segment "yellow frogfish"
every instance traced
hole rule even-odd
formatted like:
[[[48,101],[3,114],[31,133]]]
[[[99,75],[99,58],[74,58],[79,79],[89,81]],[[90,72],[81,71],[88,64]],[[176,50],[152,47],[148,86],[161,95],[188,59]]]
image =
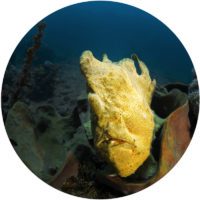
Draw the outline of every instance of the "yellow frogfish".
[[[127,58],[117,62],[112,62],[105,54],[102,61],[102,62],[94,57],[91,51],[84,51],[81,56],[80,60],[81,70],[87,82],[88,88],[89,89],[88,98],[92,111],[92,128],[94,136],[94,143],[97,150],[116,170],[121,177],[126,177],[134,173],[144,162],[150,154],[150,150],[153,136],[154,124],[153,112],[150,107],[153,92],[156,84],[155,80],[151,80],[148,69],[145,64],[136,57],[141,73],[142,74],[138,74],[133,60]]]

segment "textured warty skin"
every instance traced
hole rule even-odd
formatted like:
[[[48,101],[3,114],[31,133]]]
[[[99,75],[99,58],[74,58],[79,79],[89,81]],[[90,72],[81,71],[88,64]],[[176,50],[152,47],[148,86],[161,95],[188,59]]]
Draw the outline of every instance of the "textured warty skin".
[[[81,70],[86,79],[89,88],[88,99],[92,109],[92,121],[95,146],[100,154],[110,163],[113,165],[119,175],[123,177],[126,177],[132,174],[142,165],[149,155],[152,141],[154,125],[153,114],[150,106],[152,95],[156,83],[150,78],[148,69],[143,62],[136,58],[139,64],[141,74],[138,74],[133,60],[129,59],[124,59],[116,63],[111,62],[105,54],[102,62],[96,59],[93,55],[91,51],[84,51],[80,59]]]

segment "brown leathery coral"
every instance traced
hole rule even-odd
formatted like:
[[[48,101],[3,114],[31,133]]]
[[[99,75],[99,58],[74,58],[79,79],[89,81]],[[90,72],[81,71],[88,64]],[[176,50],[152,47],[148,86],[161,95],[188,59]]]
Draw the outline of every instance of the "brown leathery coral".
[[[155,87],[155,81],[151,80],[148,69],[144,63],[137,58],[141,70],[141,74],[137,73],[133,60],[129,59],[124,59],[115,63],[111,62],[105,54],[102,62],[96,59],[90,51],[84,51],[80,60],[81,70],[85,77],[86,78],[89,89],[88,99],[93,111],[92,117],[95,142],[95,146],[102,156],[108,160],[115,168],[120,176],[127,177],[136,171],[143,163],[149,155],[152,139],[154,126],[153,113],[150,107],[152,94]]]

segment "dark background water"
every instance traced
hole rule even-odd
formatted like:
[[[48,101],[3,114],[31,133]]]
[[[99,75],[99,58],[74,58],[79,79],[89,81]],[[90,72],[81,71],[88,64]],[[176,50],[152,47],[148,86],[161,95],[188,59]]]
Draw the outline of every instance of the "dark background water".
[[[105,2],[92,2],[82,3],[64,8],[50,15],[44,19],[47,26],[43,40],[44,44],[63,60],[69,63],[78,63],[81,53],[85,50],[91,50],[96,57],[100,59],[103,53],[107,53],[107,54],[111,60],[116,61],[126,57],[130,58],[131,54],[135,53],[147,64],[152,76],[156,78],[160,83],[173,82],[179,81],[187,83],[191,82],[192,78],[192,71],[193,65],[186,51],[181,43],[178,39],[165,25],[155,18],[147,13],[134,7],[123,4],[104,1]],[[34,33],[34,29],[32,29],[25,37],[14,53],[15,55],[25,47],[22,44],[30,40]],[[46,59],[44,55],[44,61]]]

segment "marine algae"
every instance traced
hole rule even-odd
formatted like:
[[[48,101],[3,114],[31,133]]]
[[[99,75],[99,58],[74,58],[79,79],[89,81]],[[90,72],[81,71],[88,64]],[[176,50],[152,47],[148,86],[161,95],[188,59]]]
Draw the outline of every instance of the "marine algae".
[[[115,63],[109,60],[105,54],[102,62],[96,59],[93,55],[91,51],[84,51],[80,59],[81,70],[85,77],[86,78],[89,90],[88,99],[92,109],[92,121],[95,146],[101,155],[110,163],[114,166],[120,176],[126,177],[134,173],[144,162],[150,154],[151,142],[152,142],[154,125],[153,114],[150,106],[152,95],[156,82],[151,80],[148,69],[144,63],[137,58],[138,63],[141,70],[141,74],[138,74],[135,66],[133,60],[129,59],[124,59]]]
[[[11,108],[20,98],[21,92],[25,86],[29,88],[30,80],[30,73],[32,65],[33,60],[36,53],[40,47],[41,46],[41,42],[44,32],[46,25],[44,22],[40,22],[37,26],[37,32],[35,36],[33,37],[34,41],[33,45],[29,48],[28,48],[26,52],[26,56],[24,60],[24,65],[23,63],[22,69],[18,78],[17,77],[16,86],[13,92],[13,93],[10,98],[9,107]]]

